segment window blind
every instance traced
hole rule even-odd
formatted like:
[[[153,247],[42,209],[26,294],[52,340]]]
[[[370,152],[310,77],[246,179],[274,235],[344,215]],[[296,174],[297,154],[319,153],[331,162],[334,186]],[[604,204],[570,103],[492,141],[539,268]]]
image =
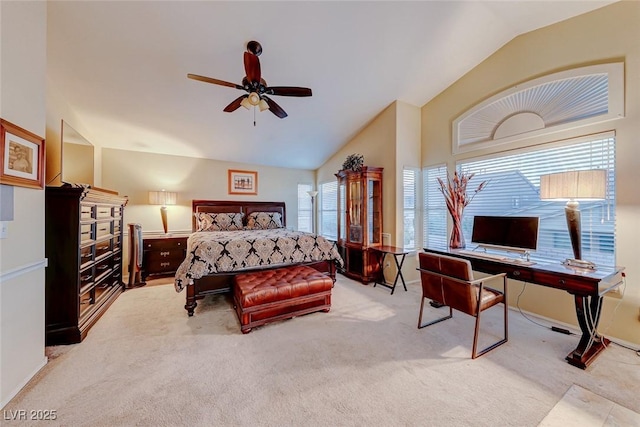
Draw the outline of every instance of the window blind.
[[[312,221],[311,208],[312,210],[311,198],[307,192],[312,190],[312,185],[308,184],[298,184],[298,230],[306,232],[312,232],[312,228],[311,219]]]
[[[538,250],[532,253],[532,260],[554,262],[574,257],[567,228],[564,208],[567,201],[540,201],[540,175],[575,170],[603,169],[607,171],[607,192],[605,200],[589,201],[579,201],[582,220],[582,257],[599,265],[615,265],[615,136],[611,133],[573,140],[562,145],[545,148],[538,148],[491,158],[459,162],[457,166],[459,170],[476,174],[468,184],[469,191],[473,191],[483,181],[487,182],[486,187],[478,193],[465,210],[463,221],[463,231],[468,247],[470,243],[474,215],[525,216],[539,216]]]
[[[417,210],[418,206],[417,201],[417,176],[420,170],[409,168],[403,168],[403,247],[406,249],[412,250],[416,249],[417,245],[416,239],[417,235],[417,222],[418,214]]]
[[[337,184],[337,180],[321,184],[319,192],[320,200],[319,199],[320,210],[319,215],[320,235],[333,240],[337,240],[337,205],[338,197],[337,193],[338,185]]]
[[[446,181],[446,165],[443,164],[424,168],[422,172],[423,180],[423,204],[424,208],[423,223],[423,245],[427,247],[444,247],[448,244],[447,233],[447,217],[448,213],[442,193],[439,190],[438,177]]]

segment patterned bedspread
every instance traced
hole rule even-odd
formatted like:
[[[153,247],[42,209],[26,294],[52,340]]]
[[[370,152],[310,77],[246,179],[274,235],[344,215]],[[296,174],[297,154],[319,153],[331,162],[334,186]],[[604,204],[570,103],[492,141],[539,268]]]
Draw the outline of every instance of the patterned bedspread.
[[[200,278],[208,274],[260,268],[290,264],[294,264],[326,260],[333,260],[343,267],[343,263],[335,244],[320,236],[302,232],[288,230],[282,229],[203,232],[195,232],[189,237],[187,245],[187,256],[178,269],[175,278],[175,288],[178,293],[183,289],[194,279]]]

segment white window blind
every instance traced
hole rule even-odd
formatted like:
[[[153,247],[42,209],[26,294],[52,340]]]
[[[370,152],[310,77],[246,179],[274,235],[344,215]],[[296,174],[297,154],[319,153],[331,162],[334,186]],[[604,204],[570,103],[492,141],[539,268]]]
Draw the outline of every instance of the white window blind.
[[[537,252],[532,252],[532,259],[554,262],[574,257],[567,228],[564,207],[567,201],[540,201],[540,175],[573,170],[606,169],[608,178],[606,200],[579,201],[582,219],[582,258],[600,265],[615,265],[615,138],[613,134],[606,134],[577,139],[567,144],[550,148],[539,148],[493,158],[460,162],[457,169],[476,174],[467,186],[473,190],[483,181],[487,181],[486,187],[478,193],[465,210],[463,221],[463,231],[468,247],[470,243],[474,215],[525,216],[538,216],[540,220]]]
[[[298,184],[298,231],[312,232],[312,228],[311,219],[312,217],[311,212],[312,206],[311,202],[311,198],[307,192],[312,190],[312,185],[308,184]]]
[[[447,217],[448,213],[442,193],[439,190],[438,177],[446,181],[446,165],[435,166],[424,168],[422,172],[423,176],[423,204],[424,208],[423,223],[423,245],[426,247],[444,247],[448,244],[447,233]]]
[[[319,223],[320,227],[319,234],[329,239],[337,240],[337,190],[338,186],[336,181],[325,183],[320,185],[319,195],[320,197],[319,203],[320,207],[319,216]]]
[[[418,194],[417,189],[417,178],[419,170],[411,168],[403,168],[403,217],[404,221],[403,242],[404,249],[413,250],[418,246],[416,241],[418,226],[417,220],[418,216],[418,207],[417,198]]]

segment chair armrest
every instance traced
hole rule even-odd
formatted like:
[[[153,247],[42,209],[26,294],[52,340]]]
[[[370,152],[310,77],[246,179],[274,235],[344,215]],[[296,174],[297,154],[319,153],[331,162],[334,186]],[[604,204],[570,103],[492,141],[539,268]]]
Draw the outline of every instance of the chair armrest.
[[[493,275],[470,281],[459,279],[452,276],[444,275],[440,273],[430,270],[419,268],[415,269],[419,271],[428,273],[457,282],[466,284],[471,285],[484,285],[484,282],[490,281],[495,279],[502,278],[506,285],[506,279],[507,273],[500,273]]]
[[[505,304],[507,304],[507,273],[501,273],[489,276],[479,279],[477,279],[469,283],[476,285],[479,285],[480,291],[485,287],[483,283],[488,282],[498,279],[502,279],[503,289],[502,293],[504,298]],[[496,292],[501,292],[497,290],[489,287],[486,289],[490,289]]]
[[[485,282],[491,281],[502,277],[503,281],[506,277],[507,273],[500,273],[498,274],[497,274],[485,277],[471,281],[468,283],[475,285]]]

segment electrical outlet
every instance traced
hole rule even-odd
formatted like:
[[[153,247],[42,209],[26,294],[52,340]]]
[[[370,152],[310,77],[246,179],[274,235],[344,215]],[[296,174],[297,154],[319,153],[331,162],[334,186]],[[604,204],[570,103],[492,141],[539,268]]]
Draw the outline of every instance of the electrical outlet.
[[[624,273],[618,274],[606,282],[599,282],[599,294],[607,298],[622,299],[624,295],[623,293],[625,288],[624,281]]]
[[[1,222],[0,223],[0,239],[4,239],[8,238],[8,223],[4,221],[3,221]]]
[[[603,296],[606,298],[622,299],[623,295],[622,291],[620,286],[617,287],[606,292]]]

